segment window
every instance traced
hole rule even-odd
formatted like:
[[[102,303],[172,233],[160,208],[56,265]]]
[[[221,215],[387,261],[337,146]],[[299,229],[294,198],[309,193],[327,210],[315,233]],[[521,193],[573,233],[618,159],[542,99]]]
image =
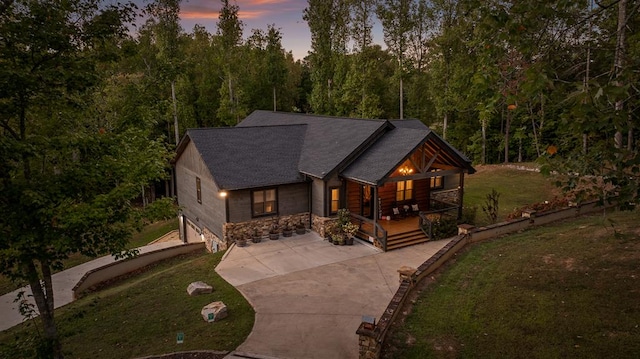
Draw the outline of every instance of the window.
[[[198,177],[196,177],[196,188],[197,202],[201,204],[202,202],[202,198],[201,183],[201,179]]]
[[[430,188],[433,189],[439,189],[444,188],[444,179],[442,176],[438,176],[436,177],[431,177],[430,180]],[[430,172],[436,172],[441,171],[438,169],[435,169]]]
[[[339,187],[335,187],[330,189],[330,214],[334,214],[337,213],[340,207],[340,191]]]
[[[265,190],[258,190],[252,192],[252,200],[253,216],[259,216],[276,214],[277,210],[276,189],[267,189]]]
[[[403,181],[397,182],[397,184],[396,201],[400,201],[411,200],[413,197],[413,180],[405,180],[407,181]]]

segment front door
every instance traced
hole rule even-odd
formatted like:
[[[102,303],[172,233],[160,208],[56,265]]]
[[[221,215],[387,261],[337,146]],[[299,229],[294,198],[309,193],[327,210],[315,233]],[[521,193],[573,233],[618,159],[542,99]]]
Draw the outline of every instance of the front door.
[[[368,185],[361,185],[361,215],[367,218],[372,219],[374,218],[373,193],[373,187]]]

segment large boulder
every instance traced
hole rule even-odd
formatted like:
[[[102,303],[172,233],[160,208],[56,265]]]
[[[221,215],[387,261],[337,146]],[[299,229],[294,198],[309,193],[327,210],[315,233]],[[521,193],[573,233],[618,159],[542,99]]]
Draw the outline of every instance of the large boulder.
[[[227,316],[227,308],[225,304],[221,301],[217,301],[209,304],[203,307],[201,311],[201,314],[204,320],[208,322],[213,322],[221,320]]]
[[[212,293],[213,289],[213,287],[201,281],[190,283],[187,289],[187,293],[191,296],[195,296],[195,295]]]

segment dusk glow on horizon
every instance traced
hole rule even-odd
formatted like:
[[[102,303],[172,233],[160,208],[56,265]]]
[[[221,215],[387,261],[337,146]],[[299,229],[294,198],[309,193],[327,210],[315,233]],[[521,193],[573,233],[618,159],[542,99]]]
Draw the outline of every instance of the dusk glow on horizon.
[[[244,38],[248,37],[253,29],[259,29],[266,30],[268,25],[273,24],[282,32],[282,44],[284,49],[293,53],[295,59],[303,59],[311,48],[310,32],[307,24],[303,19],[303,12],[308,4],[306,0],[239,0],[235,2],[239,8],[239,17],[244,25]],[[219,13],[222,3],[217,0],[190,0],[182,3],[180,12],[181,24],[185,32],[191,32],[196,24],[202,25],[211,33],[216,33]]]

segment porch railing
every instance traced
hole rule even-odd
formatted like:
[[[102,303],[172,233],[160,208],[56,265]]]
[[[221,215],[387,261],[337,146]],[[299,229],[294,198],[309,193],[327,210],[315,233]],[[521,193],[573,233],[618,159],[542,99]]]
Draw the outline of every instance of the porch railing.
[[[459,205],[456,203],[445,202],[440,200],[435,199],[431,198],[430,201],[429,213],[440,213],[454,210],[458,210]]]
[[[426,236],[430,239],[432,239],[432,226],[433,224],[431,220],[427,217],[426,212],[425,212],[420,211],[418,215],[419,215],[419,227]]]
[[[360,232],[369,236],[379,243],[383,251],[387,252],[387,232],[379,223],[375,222],[371,219],[352,213],[350,213],[352,223],[358,224]]]

